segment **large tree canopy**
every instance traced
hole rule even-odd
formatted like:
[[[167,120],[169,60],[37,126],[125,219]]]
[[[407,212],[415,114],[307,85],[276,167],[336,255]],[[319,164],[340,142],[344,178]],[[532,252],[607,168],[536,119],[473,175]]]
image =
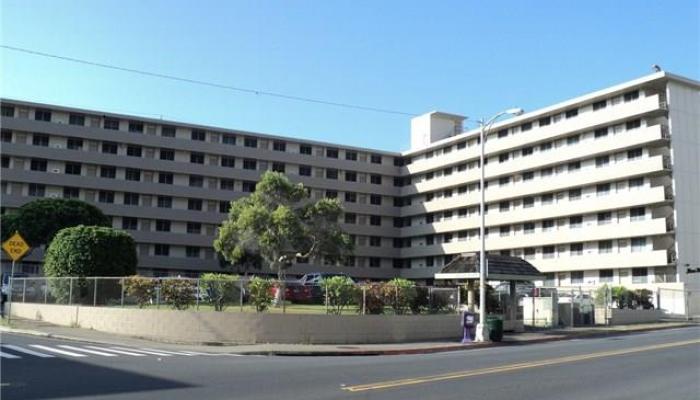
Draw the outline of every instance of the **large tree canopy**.
[[[63,228],[80,225],[99,226],[111,226],[110,220],[96,207],[83,201],[64,199],[38,199],[22,206],[18,209],[2,216],[0,222],[2,226],[2,241],[6,240],[16,231],[20,232],[24,239],[33,247],[50,243],[56,233]]]
[[[338,223],[342,210],[340,203],[335,199],[322,199],[316,202],[310,201],[308,193],[303,184],[292,184],[284,174],[273,172],[265,172],[256,187],[256,191],[249,196],[232,202],[227,220],[222,223],[214,243],[215,249],[229,262],[235,264],[243,260],[247,254],[259,254],[282,279],[286,268],[298,257],[308,257],[318,255],[339,259],[352,253],[352,246],[349,236],[342,231]]]

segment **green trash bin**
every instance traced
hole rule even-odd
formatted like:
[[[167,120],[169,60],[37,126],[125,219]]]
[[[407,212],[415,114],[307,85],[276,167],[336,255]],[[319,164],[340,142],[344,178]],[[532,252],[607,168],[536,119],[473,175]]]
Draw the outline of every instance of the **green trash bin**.
[[[487,316],[486,320],[486,324],[488,328],[489,332],[489,337],[491,341],[496,342],[501,342],[503,337],[503,321],[501,317],[494,315],[490,315],[492,316]]]

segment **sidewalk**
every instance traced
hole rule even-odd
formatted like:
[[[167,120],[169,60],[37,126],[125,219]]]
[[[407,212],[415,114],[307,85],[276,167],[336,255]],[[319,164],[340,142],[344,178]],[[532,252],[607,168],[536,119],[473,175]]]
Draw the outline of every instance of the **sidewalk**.
[[[228,346],[206,345],[188,345],[158,342],[158,346],[165,350],[182,350],[205,351],[209,353],[230,353],[247,355],[312,356],[421,354],[452,351],[456,351],[507,345],[521,345],[573,339],[620,335],[699,325],[692,322],[660,322],[644,324],[555,329],[551,330],[519,333],[505,333],[502,343],[478,343],[462,345],[458,337],[453,341],[443,341],[389,344],[326,345],[288,344],[261,344]],[[155,341],[78,328],[74,328],[54,325],[39,321],[20,319],[13,319],[11,328],[0,324],[0,332],[32,335],[65,340],[103,344],[142,347],[154,346]]]

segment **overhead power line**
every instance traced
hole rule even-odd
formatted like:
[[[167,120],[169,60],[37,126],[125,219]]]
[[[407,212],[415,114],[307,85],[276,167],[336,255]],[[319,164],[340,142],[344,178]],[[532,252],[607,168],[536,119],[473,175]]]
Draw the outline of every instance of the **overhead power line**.
[[[108,69],[131,73],[146,76],[199,85],[234,91],[242,93],[279,98],[292,101],[303,102],[373,112],[399,115],[414,116],[418,114],[394,110],[354,104],[330,101],[293,95],[268,91],[240,87],[214,82],[182,77],[166,74],[142,70],[104,63],[54,54],[18,47],[0,44],[0,48],[12,51],[48,58]]]

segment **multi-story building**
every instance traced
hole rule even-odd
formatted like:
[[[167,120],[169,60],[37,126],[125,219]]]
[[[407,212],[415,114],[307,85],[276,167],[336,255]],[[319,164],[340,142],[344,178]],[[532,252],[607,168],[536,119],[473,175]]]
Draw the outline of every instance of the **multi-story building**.
[[[35,103],[2,100],[2,206],[4,212],[39,197],[79,198],[96,205],[112,218],[113,226],[130,232],[138,244],[139,267],[144,274],[190,274],[222,268],[211,246],[217,226],[225,217],[229,201],[252,191],[263,170],[280,171],[311,188],[312,198],[338,197],[346,208],[341,224],[355,240],[356,252],[346,265],[328,265],[321,259],[295,264],[290,273],[324,270],[341,271],[360,278],[387,278],[398,276],[427,281],[457,254],[479,250],[479,130],[463,131],[463,116],[434,112],[412,119],[412,148],[402,153],[383,151]],[[561,285],[594,284],[661,284],[690,281],[687,268],[700,268],[700,82],[660,72],[493,124],[485,144],[487,251],[525,258],[546,274],[545,284]],[[27,272],[36,273],[42,254],[39,249],[22,264]]]

